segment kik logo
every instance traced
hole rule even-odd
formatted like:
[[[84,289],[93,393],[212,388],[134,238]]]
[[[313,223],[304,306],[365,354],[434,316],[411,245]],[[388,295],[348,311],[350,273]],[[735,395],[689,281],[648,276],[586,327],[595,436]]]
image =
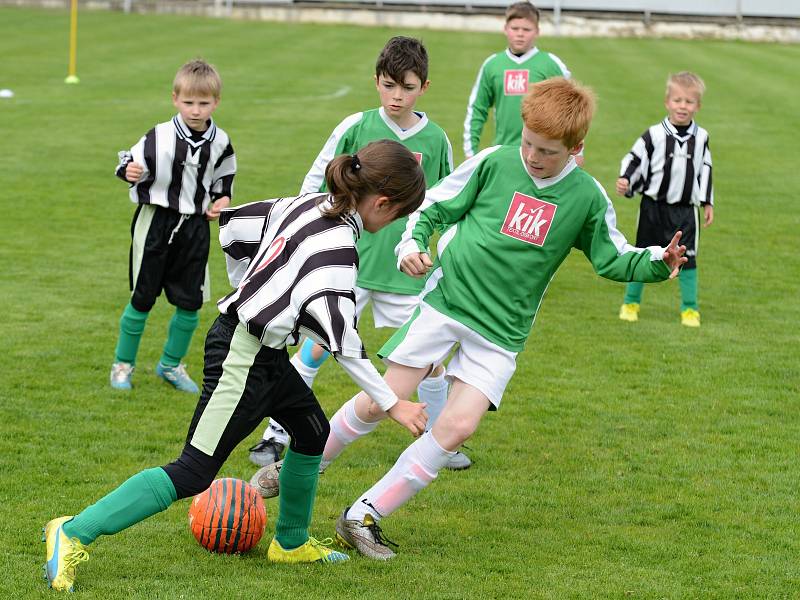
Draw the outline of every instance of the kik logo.
[[[515,191],[501,231],[505,235],[540,247],[544,244],[558,206]]]
[[[529,80],[529,72],[525,69],[520,70],[504,70],[504,89],[505,95],[523,95],[527,93]]]

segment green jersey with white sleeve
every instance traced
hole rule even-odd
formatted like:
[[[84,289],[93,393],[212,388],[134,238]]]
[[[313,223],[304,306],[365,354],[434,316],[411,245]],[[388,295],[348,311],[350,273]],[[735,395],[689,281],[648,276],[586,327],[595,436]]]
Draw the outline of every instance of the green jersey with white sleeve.
[[[453,170],[452,147],[443,129],[428,119],[424,113],[417,113],[421,119],[411,128],[404,130],[388,117],[382,107],[348,116],[334,130],[303,181],[301,193],[314,193],[325,190],[324,173],[328,163],[337,155],[355,153],[370,142],[382,139],[388,139],[400,142],[412,152],[422,166],[428,187],[433,185]],[[396,260],[394,251],[406,226],[407,217],[395,221],[374,234],[364,231],[358,243],[359,263],[357,286],[367,289],[415,296],[421,291],[424,281],[406,275],[393,268]]]
[[[481,134],[491,108],[495,110],[495,132],[494,145],[519,145],[522,130],[521,101],[532,84],[557,76],[569,78],[571,74],[564,63],[555,55],[535,48],[518,57],[508,49],[486,59],[480,69],[469,98],[464,127],[463,141],[465,157],[472,157],[478,150]]]
[[[546,290],[557,269],[573,247],[583,252],[598,275],[617,281],[655,282],[669,278],[670,269],[662,259],[664,249],[659,247],[638,248],[629,245],[617,228],[613,206],[601,185],[571,159],[559,175],[546,179],[533,178],[525,167],[519,146],[494,146],[466,161],[427,193],[425,201],[410,217],[397,252],[399,260],[410,253],[427,252],[429,238],[434,230],[449,226],[438,242],[438,261],[426,281],[422,300],[442,313],[468,326],[490,341],[509,351],[517,352],[523,349]]]

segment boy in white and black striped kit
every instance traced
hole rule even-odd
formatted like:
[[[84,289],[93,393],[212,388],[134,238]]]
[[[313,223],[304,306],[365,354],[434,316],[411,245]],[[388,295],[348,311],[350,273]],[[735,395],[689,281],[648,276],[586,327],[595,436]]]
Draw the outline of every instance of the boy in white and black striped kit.
[[[676,230],[682,231],[688,261],[681,271],[679,277],[681,292],[681,324],[691,327],[700,327],[700,316],[698,307],[696,257],[699,236],[698,207],[703,209],[704,227],[711,226],[714,217],[713,204],[712,165],[708,133],[693,120],[700,108],[705,85],[702,79],[694,73],[684,71],[668,76],[665,103],[668,115],[664,120],[648,129],[635,143],[631,151],[623,158],[616,186],[617,193],[632,197],[637,190],[642,195],[638,219],[636,246],[662,245],[668,242]],[[633,282],[627,285],[624,301],[619,314],[621,320],[637,322],[644,284]]]
[[[139,344],[149,312],[163,290],[176,311],[170,322],[167,341],[155,370],[157,375],[181,391],[197,393],[198,387],[189,376],[181,361],[186,354],[198,322],[198,311],[209,296],[207,262],[210,242],[209,221],[217,219],[221,210],[230,205],[237,160],[228,136],[210,117],[220,101],[221,80],[215,68],[202,60],[193,60],[182,66],[174,78],[172,100],[179,112],[171,120],[157,125],[145,134],[131,150],[121,152],[116,175],[131,184],[130,200],[138,204],[131,228],[132,239],[129,271],[131,298],[120,319],[120,332],[110,376],[111,386],[116,389],[130,389]]]

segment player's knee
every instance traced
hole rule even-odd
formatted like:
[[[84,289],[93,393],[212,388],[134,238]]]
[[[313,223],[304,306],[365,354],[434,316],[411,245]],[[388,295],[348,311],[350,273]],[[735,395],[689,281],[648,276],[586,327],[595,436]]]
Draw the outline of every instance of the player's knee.
[[[461,444],[471,437],[477,428],[478,422],[468,417],[459,415],[450,415],[442,414],[437,421],[437,425],[447,432],[448,439],[452,444],[457,445]]]
[[[211,484],[220,467],[212,457],[205,457],[209,460],[199,459],[185,449],[179,458],[163,467],[172,482],[178,499],[190,497],[205,491]]]
[[[310,456],[315,456],[323,453],[330,431],[330,425],[321,408],[317,407],[313,412],[299,416],[282,417],[277,420],[291,436],[290,446],[293,451]]]

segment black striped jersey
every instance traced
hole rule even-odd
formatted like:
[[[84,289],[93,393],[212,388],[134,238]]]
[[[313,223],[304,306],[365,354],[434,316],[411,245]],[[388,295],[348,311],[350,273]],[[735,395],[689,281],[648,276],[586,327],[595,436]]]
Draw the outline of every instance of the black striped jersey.
[[[225,196],[232,198],[233,181],[236,171],[236,157],[228,135],[211,120],[208,129],[201,134],[190,129],[178,114],[169,121],[157,125],[145,134],[130,151],[119,152],[120,161],[115,174],[125,181],[125,169],[130,162],[137,162],[143,166],[144,172],[138,182],[132,185],[129,192],[131,201],[140,204],[150,204],[172,209],[186,215],[203,214],[214,200]]]
[[[220,312],[238,316],[240,322],[265,345],[274,348],[296,345],[302,335],[309,337],[330,352],[356,382],[385,410],[391,407],[397,400],[368,358],[356,327],[355,285],[358,273],[357,241],[364,228],[357,211],[342,218],[327,217],[322,211],[331,206],[328,194],[316,193],[257,202],[223,210],[220,216],[220,242],[225,254],[230,282],[236,289],[218,302]]]
[[[667,118],[650,128],[634,143],[632,150],[622,159],[619,176],[629,180],[628,197],[638,191],[656,201],[666,202],[670,204],[713,205],[712,164],[708,132],[693,121],[683,136]]]

